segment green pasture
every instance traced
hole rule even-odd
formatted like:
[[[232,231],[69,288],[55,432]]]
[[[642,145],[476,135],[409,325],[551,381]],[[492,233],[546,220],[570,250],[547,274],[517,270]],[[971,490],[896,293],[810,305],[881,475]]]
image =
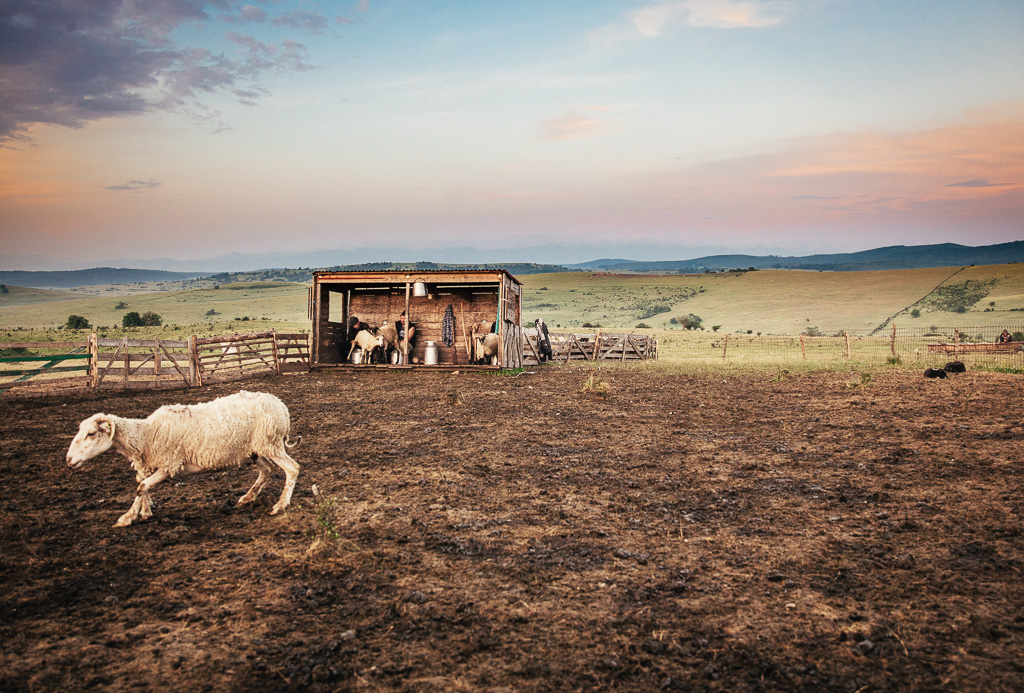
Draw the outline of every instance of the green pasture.
[[[716,348],[695,338],[715,340],[729,334],[737,349],[741,336],[797,335],[813,327],[811,333],[830,337],[848,331],[856,338],[888,336],[893,320],[899,328],[936,329],[967,326],[983,328],[1024,324],[1024,263],[973,267],[861,272],[810,272],[779,270],[689,275],[612,275],[581,272],[523,275],[523,324],[529,325],[542,316],[552,331],[574,332],[611,331],[644,331],[658,335],[663,358],[696,349],[714,352]],[[308,331],[307,284],[280,282],[252,282],[182,288],[175,283],[158,292],[122,293],[103,286],[61,291],[10,287],[0,298],[0,339],[7,341],[57,341],[74,339],[72,332],[62,329],[69,315],[82,315],[104,336],[122,336],[121,320],[126,312],[155,312],[163,318],[163,327],[130,329],[131,336],[177,338],[192,334],[225,334],[275,329],[281,332]],[[670,320],[691,313],[702,317],[704,330],[689,331]],[[939,309],[934,289],[947,287],[945,309]],[[952,308],[949,300],[971,301]],[[852,349],[868,349],[862,339]],[[884,349],[873,341],[871,349]]]
[[[578,332],[586,322],[606,329],[628,329],[644,323],[655,329],[683,330],[670,319],[692,313],[701,317],[706,331],[717,325],[722,333],[800,334],[811,326],[826,334],[847,330],[855,334],[869,334],[885,322],[894,319],[902,326],[936,326],[1018,324],[1023,316],[1011,308],[1024,309],[1024,264],[977,267],[858,272],[809,272],[781,270],[693,275],[606,276],[583,273],[524,275],[524,324],[542,316],[551,327]],[[963,313],[936,310],[918,303],[941,285],[969,280],[994,282],[988,295]],[[637,308],[664,300],[670,310],[644,319]],[[915,306],[920,312],[920,317],[910,317]],[[683,297],[683,292],[696,289],[696,293]]]
[[[4,341],[71,340],[76,332],[62,329],[69,315],[82,315],[101,336],[119,336],[128,333],[139,338],[158,336],[170,339],[195,334],[226,334],[274,329],[280,332],[310,331],[306,312],[308,284],[276,282],[224,285],[217,289],[213,287],[183,290],[173,290],[127,295],[95,295],[79,296],[74,293],[9,287],[9,294],[0,294],[0,337]],[[162,327],[122,329],[122,316],[131,311],[158,313],[163,319]]]

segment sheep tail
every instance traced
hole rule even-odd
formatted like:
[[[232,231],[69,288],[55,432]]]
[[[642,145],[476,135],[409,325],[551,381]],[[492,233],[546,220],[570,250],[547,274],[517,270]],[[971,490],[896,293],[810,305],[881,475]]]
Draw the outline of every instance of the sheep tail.
[[[293,448],[299,445],[302,440],[301,434],[294,443],[289,443],[290,436],[286,436],[284,443],[287,449]]]

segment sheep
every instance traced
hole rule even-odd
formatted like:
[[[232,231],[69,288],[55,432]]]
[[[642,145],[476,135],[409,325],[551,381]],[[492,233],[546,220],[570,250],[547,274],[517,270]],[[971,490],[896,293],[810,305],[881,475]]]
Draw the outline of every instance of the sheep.
[[[490,363],[497,355],[499,350],[500,340],[497,334],[492,332],[484,335],[477,335],[475,338],[474,361],[479,364]]]
[[[947,377],[946,373],[943,369],[937,368],[927,368],[923,374],[925,378],[937,378],[942,379]]]
[[[962,373],[966,372],[966,367],[964,363],[960,361],[953,361],[946,364],[943,370],[948,373]]]
[[[382,345],[386,361],[389,354],[393,351],[401,348],[401,344],[399,340],[397,327],[392,324],[384,324],[378,331],[378,336],[382,338]]]
[[[267,393],[241,391],[234,394],[196,405],[164,405],[144,419],[133,419],[99,413],[82,421],[66,455],[67,467],[79,470],[86,462],[111,448],[127,458],[136,472],[137,494],[132,507],[119,518],[114,526],[129,526],[134,520],[152,517],[152,505],[149,492],[157,483],[180,474],[189,474],[238,466],[247,458],[253,459],[259,467],[258,479],[236,504],[240,506],[252,502],[258,496],[276,465],[284,471],[286,478],[282,494],[270,513],[277,514],[288,509],[300,467],[286,450],[298,444],[289,442],[290,417],[287,407],[276,397]]]
[[[371,363],[371,359],[374,351],[378,348],[383,346],[384,338],[379,335],[373,335],[369,330],[360,330],[352,341],[352,345],[345,360],[351,360],[352,352],[357,348],[361,349],[363,355],[361,361],[363,363]]]

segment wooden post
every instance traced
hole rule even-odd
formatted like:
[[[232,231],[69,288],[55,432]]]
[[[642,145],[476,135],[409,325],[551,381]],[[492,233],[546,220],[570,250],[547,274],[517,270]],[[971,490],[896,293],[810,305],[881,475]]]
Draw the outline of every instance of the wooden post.
[[[279,376],[281,372],[281,366],[279,354],[277,335],[276,330],[271,332],[272,342],[272,353],[276,372]]]
[[[409,337],[411,326],[410,304],[411,292],[411,285],[407,274],[406,288],[405,305],[404,334],[403,339],[404,346],[403,351],[404,354],[403,365],[411,365],[411,356],[409,346]]]
[[[592,360],[597,360],[598,354],[600,349],[601,339],[601,331],[602,330],[598,329],[595,338],[595,342],[593,352]]]
[[[800,334],[799,337],[801,347],[802,357],[803,360],[806,360],[806,356],[805,337],[803,334]]]
[[[726,359],[728,342],[729,337],[728,333],[727,333],[724,338],[723,349],[723,353],[722,357],[724,361]]]
[[[128,345],[128,338],[124,337],[124,352],[123,357],[124,361],[123,388],[127,391],[128,386],[130,367],[130,349]]]
[[[844,330],[846,350],[846,357],[848,361],[851,357],[851,348],[849,332]]]
[[[160,344],[159,339],[154,339],[153,359],[154,361],[154,387],[158,389],[160,386]]]
[[[959,358],[959,349],[960,337],[959,330],[955,328],[954,333],[954,358]]]
[[[99,385],[98,350],[98,334],[94,332],[88,337],[89,365],[90,385],[93,389],[97,389]]]
[[[193,334],[189,336],[188,347],[190,366],[192,370],[191,386],[197,387],[202,385],[202,378],[198,350],[197,335]]]
[[[894,358],[896,355],[896,325],[894,322],[892,327],[891,348],[891,353]]]

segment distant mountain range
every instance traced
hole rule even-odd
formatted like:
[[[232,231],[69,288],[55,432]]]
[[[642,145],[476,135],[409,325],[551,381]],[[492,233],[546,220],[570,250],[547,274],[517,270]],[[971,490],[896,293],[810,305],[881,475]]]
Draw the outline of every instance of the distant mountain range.
[[[602,259],[583,263],[563,265],[528,263],[474,263],[460,264],[427,262],[405,263],[377,262],[348,265],[334,265],[321,268],[334,270],[485,269],[504,268],[514,274],[525,274],[579,270],[590,271],[662,273],[687,273],[736,269],[785,269],[819,271],[846,271],[889,270],[1024,262],[1024,240],[977,247],[949,243],[917,246],[892,246],[851,253],[792,256],[727,254],[672,261],[638,261],[626,259]],[[155,282],[183,281],[200,277],[213,277],[222,283],[266,279],[308,281],[311,269],[281,269],[212,273],[208,271],[179,272],[159,270],[102,267],[92,269],[57,271],[0,271],[0,284],[25,287],[52,288]]]
[[[892,246],[851,253],[790,256],[717,255],[677,261],[636,261],[620,259],[602,259],[568,266],[574,269],[581,269],[623,272],[695,272],[731,269],[786,269],[828,271],[854,271],[910,269],[933,267],[998,264],[1024,261],[1024,240],[1000,244],[975,247],[949,243],[917,246]]]
[[[203,272],[175,272],[156,270],[101,267],[92,269],[57,271],[0,271],[0,284],[25,287],[46,288],[68,288],[84,286],[127,284],[140,282],[181,281],[203,276]]]

